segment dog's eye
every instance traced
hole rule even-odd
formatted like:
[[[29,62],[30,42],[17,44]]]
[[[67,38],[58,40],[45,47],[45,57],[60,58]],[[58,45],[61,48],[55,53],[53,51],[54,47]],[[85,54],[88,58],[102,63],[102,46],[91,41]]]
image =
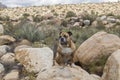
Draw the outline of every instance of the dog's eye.
[[[61,38],[61,36],[58,37]]]
[[[65,38],[68,38],[66,37],[68,36],[64,35]]]

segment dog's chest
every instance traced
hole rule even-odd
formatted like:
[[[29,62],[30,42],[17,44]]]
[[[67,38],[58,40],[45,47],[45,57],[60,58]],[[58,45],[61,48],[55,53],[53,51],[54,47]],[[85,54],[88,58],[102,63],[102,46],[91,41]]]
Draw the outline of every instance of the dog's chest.
[[[63,48],[62,50],[62,54],[72,54],[73,50],[70,48]]]

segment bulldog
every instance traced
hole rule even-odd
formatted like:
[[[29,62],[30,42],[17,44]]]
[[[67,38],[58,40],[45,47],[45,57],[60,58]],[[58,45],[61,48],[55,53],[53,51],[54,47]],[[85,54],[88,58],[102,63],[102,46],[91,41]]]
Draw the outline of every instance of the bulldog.
[[[76,47],[74,43],[71,38],[72,34],[70,31],[68,32],[60,32],[58,41],[58,45],[55,47],[57,47],[56,50],[56,55],[54,56],[56,61],[59,65],[69,65],[67,64],[72,65],[73,61],[74,54],[76,49]]]

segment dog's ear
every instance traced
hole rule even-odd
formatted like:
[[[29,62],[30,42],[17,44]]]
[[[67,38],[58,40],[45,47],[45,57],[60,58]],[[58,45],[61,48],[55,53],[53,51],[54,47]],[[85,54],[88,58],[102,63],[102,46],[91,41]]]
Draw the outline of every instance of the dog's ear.
[[[70,37],[72,34],[72,32],[70,31],[66,32],[69,34]]]
[[[60,35],[62,32],[59,33],[59,34]]]

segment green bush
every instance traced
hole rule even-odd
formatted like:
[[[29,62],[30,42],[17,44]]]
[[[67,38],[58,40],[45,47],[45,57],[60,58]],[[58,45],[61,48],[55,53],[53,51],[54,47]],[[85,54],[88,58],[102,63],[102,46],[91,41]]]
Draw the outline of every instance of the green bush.
[[[76,14],[72,11],[68,11],[66,15],[66,18],[71,17],[76,17]]]
[[[62,20],[61,25],[62,26],[67,27],[68,22],[66,20]]]
[[[43,20],[45,18],[43,16],[35,15],[37,16],[33,16],[33,21],[35,22],[39,22]]]
[[[44,32],[38,30],[38,29],[35,25],[28,22],[25,22],[21,21],[20,23],[14,26],[13,26],[11,22],[7,23],[6,23],[5,27],[5,31],[4,34],[13,36],[15,38],[18,40],[21,39],[26,39],[32,42],[39,41],[45,38],[46,34],[45,36]]]
[[[24,12],[23,17],[27,17],[31,15],[29,13],[25,13]]]
[[[17,29],[14,34],[14,37],[18,39],[26,39],[32,42],[39,41],[43,39],[45,37],[43,33],[38,30],[35,26],[35,25],[28,23],[25,24]]]
[[[82,18],[84,20],[90,20],[91,22],[91,23],[96,20],[97,16],[98,18],[98,13],[93,11],[90,12],[92,13],[85,12],[83,13]]]
[[[9,16],[0,16],[0,21],[9,21],[10,20]]]

